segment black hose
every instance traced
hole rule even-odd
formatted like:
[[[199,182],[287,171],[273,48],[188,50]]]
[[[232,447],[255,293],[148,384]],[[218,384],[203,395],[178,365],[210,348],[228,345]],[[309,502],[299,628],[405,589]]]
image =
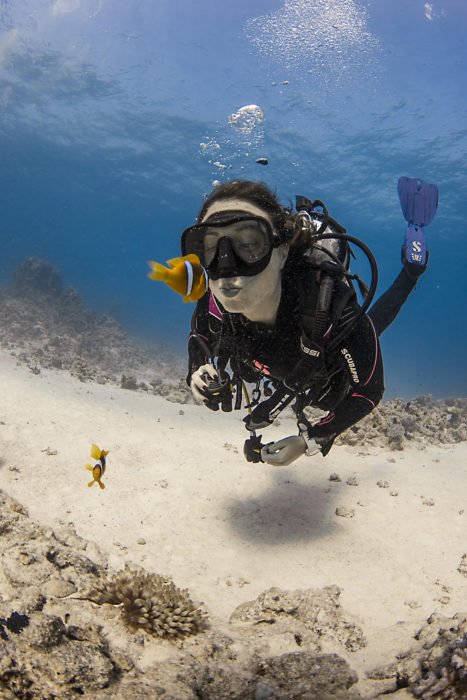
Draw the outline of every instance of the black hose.
[[[378,277],[378,270],[376,261],[372,252],[362,241],[346,233],[331,233],[327,234],[320,234],[313,237],[313,241],[324,240],[342,240],[355,245],[361,249],[368,259],[371,269],[371,283],[367,294],[362,305],[353,320],[347,328],[333,338],[326,349],[333,350],[354,329],[366,312],[372,302],[377,289]],[[320,248],[320,252],[326,252],[335,261],[335,255],[324,248]],[[344,266],[340,263],[343,269],[343,274],[347,274],[347,270],[345,270]]]

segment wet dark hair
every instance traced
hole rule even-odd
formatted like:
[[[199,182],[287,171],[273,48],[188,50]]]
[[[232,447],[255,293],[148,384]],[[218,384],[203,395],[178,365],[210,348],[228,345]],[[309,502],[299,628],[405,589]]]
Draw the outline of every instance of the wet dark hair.
[[[290,218],[290,210],[281,205],[276,195],[265,183],[245,180],[233,180],[217,186],[206,198],[200,211],[197,218],[197,223],[201,223],[209,207],[215,202],[225,199],[239,199],[244,200],[261,208],[271,219],[275,230],[283,242],[290,241],[294,233],[293,224]]]

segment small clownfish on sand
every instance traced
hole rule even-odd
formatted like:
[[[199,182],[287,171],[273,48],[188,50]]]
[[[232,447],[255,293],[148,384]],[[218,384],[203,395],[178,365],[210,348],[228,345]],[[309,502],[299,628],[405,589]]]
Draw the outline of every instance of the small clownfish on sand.
[[[105,472],[106,466],[106,457],[110,451],[101,450],[96,444],[91,444],[91,456],[94,460],[98,460],[94,467],[88,464],[86,465],[86,469],[92,472],[94,478],[88,483],[88,487],[91,487],[94,483],[98,483],[101,489],[105,489],[105,484],[101,480],[101,479]]]
[[[178,257],[167,261],[168,269],[161,264],[153,261],[147,262],[153,270],[147,275],[150,279],[163,281],[172,289],[182,296],[184,302],[196,301],[202,297],[206,292],[208,288],[208,281],[207,274],[197,255],[193,254],[189,254],[183,257]]]

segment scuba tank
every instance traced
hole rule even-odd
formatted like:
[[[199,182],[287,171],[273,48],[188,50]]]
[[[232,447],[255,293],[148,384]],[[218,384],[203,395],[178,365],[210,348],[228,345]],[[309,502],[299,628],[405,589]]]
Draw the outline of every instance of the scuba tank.
[[[312,202],[303,196],[296,196],[296,202],[298,235],[303,237],[309,244],[304,256],[310,266],[317,271],[319,290],[316,304],[309,298],[304,300],[304,307],[302,315],[302,327],[301,346],[303,357],[296,367],[284,380],[285,387],[293,392],[299,392],[303,385],[304,378],[309,377],[316,382],[320,383],[325,372],[325,347],[328,354],[353,330],[370,305],[376,291],[377,281],[377,269],[376,262],[370,250],[359,240],[347,234],[343,227],[330,217],[324,204],[319,199]],[[346,281],[346,290],[334,312],[334,317],[338,317],[354,294],[353,279],[357,282],[364,301],[360,309],[340,333],[327,343],[325,337],[332,324],[331,308],[338,282]],[[372,280],[369,288],[357,275],[349,274],[350,260],[350,242],[361,248],[369,260],[372,272]]]

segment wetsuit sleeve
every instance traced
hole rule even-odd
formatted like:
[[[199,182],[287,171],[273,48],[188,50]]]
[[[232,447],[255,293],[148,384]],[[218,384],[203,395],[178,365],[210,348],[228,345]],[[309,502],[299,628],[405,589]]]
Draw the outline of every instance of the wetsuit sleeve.
[[[387,290],[375,303],[370,309],[369,314],[379,337],[394,320],[399,312],[401,308],[416,285],[418,278],[412,275],[404,266],[398,276]],[[420,265],[418,277],[425,270]]]
[[[322,419],[308,429],[309,437],[325,441],[332,439],[356,423],[372,411],[382,398],[384,391],[384,384],[383,365],[378,338],[373,323],[368,317],[364,316],[348,337],[344,340],[339,348],[340,360],[347,373],[350,387],[348,392],[340,403]]]

